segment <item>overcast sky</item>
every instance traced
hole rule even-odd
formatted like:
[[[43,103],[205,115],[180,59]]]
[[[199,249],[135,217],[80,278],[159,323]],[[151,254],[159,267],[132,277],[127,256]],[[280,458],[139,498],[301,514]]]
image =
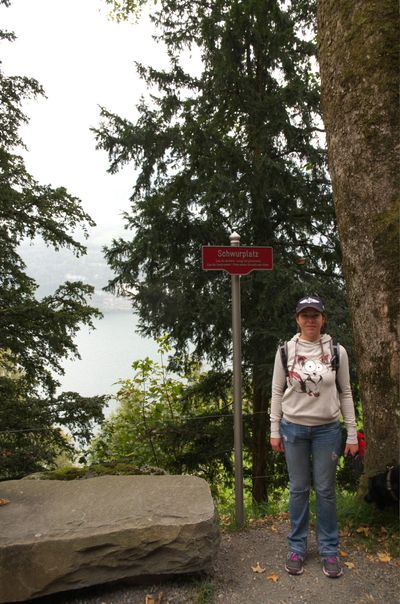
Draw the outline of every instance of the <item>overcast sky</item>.
[[[138,24],[116,23],[107,17],[109,9],[104,0],[13,0],[10,8],[0,7],[0,22],[3,29],[14,31],[18,39],[12,43],[1,41],[2,70],[8,75],[25,75],[36,78],[44,87],[47,97],[26,103],[26,111],[30,119],[30,124],[22,129],[22,136],[29,149],[25,156],[27,168],[40,183],[55,186],[66,186],[70,193],[80,198],[84,207],[99,225],[91,232],[91,240],[106,243],[122,229],[121,211],[128,209],[134,178],[132,166],[113,176],[107,174],[108,161],[105,152],[95,150],[94,136],[89,129],[99,124],[99,104],[123,116],[134,120],[136,105],[145,88],[136,75],[134,60],[155,66],[167,65],[164,51],[152,40],[152,29],[148,18],[143,15]]]
[[[9,9],[0,4],[0,28],[16,32],[17,40],[12,43],[2,40],[0,56],[5,75],[24,75],[36,78],[45,89],[47,97],[27,102],[25,108],[31,122],[20,131],[29,151],[24,155],[28,170],[40,183],[66,187],[70,193],[80,198],[84,208],[95,220],[98,226],[91,231],[88,244],[107,244],[122,231],[121,211],[128,209],[134,178],[132,166],[113,176],[107,174],[108,161],[105,152],[95,150],[95,139],[89,128],[99,125],[99,104],[133,121],[136,115],[135,107],[146,88],[136,75],[134,60],[160,67],[168,65],[165,54],[152,39],[152,28],[148,18],[142,17],[137,25],[113,22],[106,17],[109,9],[104,0],[13,0]],[[97,322],[94,334],[82,329],[77,342],[83,360],[63,362],[66,374],[62,379],[62,386],[88,396],[109,391],[116,379],[129,375],[131,362],[155,351],[155,345],[134,335],[135,319],[126,313],[120,317],[111,313],[112,321]],[[28,246],[23,253],[29,272],[40,285],[44,272],[51,281],[46,291],[39,290],[44,296],[66,278],[84,278],[77,272],[85,261],[91,272],[89,282],[94,284],[97,257],[93,251],[78,261],[69,253],[70,263],[66,267],[64,257],[45,249],[46,262],[37,262],[43,247],[36,244],[34,249],[40,251],[37,257]],[[107,285],[106,276],[97,288]],[[100,306],[100,298],[93,301]]]

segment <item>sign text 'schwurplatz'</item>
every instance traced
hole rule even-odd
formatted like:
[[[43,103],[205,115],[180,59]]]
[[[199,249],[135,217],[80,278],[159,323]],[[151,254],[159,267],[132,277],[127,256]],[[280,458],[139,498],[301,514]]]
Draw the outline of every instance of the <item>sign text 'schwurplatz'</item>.
[[[239,246],[202,246],[202,268],[205,270],[224,270],[230,274],[235,275],[244,275],[249,273],[254,270],[273,270],[273,258],[272,247],[257,247],[253,246],[249,247]]]

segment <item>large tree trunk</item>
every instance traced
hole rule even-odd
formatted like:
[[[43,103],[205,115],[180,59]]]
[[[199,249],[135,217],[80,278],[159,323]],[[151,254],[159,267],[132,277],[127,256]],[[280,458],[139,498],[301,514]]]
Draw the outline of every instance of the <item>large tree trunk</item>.
[[[327,137],[329,164],[343,257],[343,268],[352,322],[363,408],[366,445],[365,474],[370,474],[396,461],[399,449],[399,415],[398,404],[399,382],[399,348],[396,326],[398,318],[398,194],[399,190],[398,67],[397,57],[398,23],[397,3],[391,0],[318,0],[318,37],[320,69],[322,84],[322,105]]]

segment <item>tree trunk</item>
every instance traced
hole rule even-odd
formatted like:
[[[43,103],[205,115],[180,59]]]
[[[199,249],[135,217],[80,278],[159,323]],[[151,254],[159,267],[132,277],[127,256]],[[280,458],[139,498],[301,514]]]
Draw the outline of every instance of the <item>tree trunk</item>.
[[[253,432],[252,455],[252,494],[255,501],[259,503],[268,501],[267,490],[267,481],[266,470],[267,466],[266,459],[267,433],[267,424],[268,398],[265,392],[265,387],[258,383],[257,374],[256,370],[253,379]]]
[[[399,182],[398,147],[400,138],[398,124],[398,68],[397,55],[398,23],[397,4],[392,0],[318,0],[318,35],[319,57],[322,86],[322,106],[327,136],[329,164],[343,257],[343,268],[352,323],[363,409],[366,438],[365,474],[369,475],[395,462],[399,449],[399,348],[396,324],[398,317],[398,200]]]

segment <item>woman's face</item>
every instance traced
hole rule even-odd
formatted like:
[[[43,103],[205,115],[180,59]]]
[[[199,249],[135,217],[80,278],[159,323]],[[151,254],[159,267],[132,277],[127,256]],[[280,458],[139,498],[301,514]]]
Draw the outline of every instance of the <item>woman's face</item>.
[[[321,330],[325,323],[325,318],[323,314],[312,308],[308,308],[301,311],[296,317],[296,321],[300,329],[300,333],[302,338],[308,341],[314,341],[318,340],[321,334]]]

